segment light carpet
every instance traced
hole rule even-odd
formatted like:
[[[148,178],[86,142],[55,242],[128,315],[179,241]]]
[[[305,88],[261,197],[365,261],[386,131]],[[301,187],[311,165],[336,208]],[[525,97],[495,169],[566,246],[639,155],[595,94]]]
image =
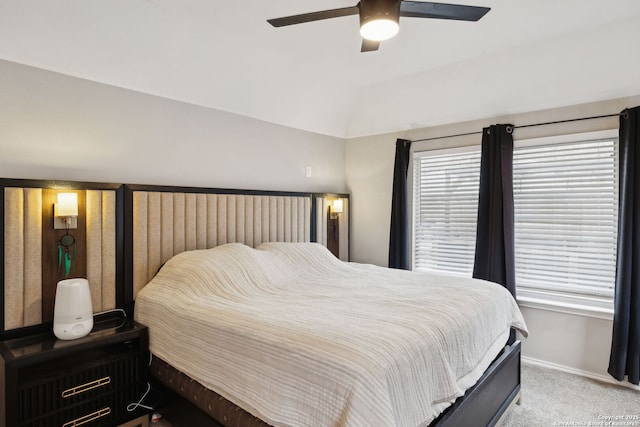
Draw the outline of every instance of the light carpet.
[[[625,387],[607,383],[560,371],[541,367],[522,362],[522,404],[513,406],[502,422],[501,427],[539,426],[615,426],[640,427],[640,391]]]

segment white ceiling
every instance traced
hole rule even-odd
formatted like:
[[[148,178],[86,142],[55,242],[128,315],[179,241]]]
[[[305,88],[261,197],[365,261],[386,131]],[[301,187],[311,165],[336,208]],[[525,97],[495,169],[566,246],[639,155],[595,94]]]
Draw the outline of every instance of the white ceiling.
[[[450,2],[491,7],[491,11],[476,23],[401,17],[399,36],[382,44],[380,51],[361,54],[357,15],[274,29],[265,19],[353,5],[357,0],[37,0],[0,0],[0,58],[120,87],[231,112],[308,131],[346,138],[397,131],[640,94],[640,0],[455,0]]]

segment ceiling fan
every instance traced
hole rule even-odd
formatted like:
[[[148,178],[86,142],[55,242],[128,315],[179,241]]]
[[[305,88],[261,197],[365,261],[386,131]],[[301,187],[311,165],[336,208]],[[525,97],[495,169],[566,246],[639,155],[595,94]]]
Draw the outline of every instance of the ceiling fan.
[[[410,17],[443,19],[469,21],[476,21],[483,17],[491,8],[440,3],[399,0],[361,0],[354,6],[308,13],[266,20],[273,26],[279,27],[321,20],[359,14],[360,20],[360,33],[363,38],[361,52],[375,51],[379,48],[380,42],[396,35],[399,29],[399,17]]]

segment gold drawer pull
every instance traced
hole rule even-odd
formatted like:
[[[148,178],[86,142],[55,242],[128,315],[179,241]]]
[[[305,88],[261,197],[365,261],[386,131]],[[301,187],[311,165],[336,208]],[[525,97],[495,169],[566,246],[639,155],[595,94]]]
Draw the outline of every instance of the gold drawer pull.
[[[90,414],[84,416],[72,421],[66,422],[68,423],[63,424],[63,427],[77,427],[92,421],[108,415],[112,412],[109,407],[106,408],[102,409]]]
[[[105,377],[100,379],[83,384],[63,391],[62,394],[62,398],[66,398],[100,387],[108,384],[112,381],[110,377]]]

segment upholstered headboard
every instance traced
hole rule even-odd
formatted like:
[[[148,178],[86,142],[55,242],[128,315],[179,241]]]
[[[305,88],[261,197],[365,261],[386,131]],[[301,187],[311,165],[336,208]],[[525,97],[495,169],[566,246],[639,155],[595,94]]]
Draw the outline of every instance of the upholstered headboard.
[[[1,331],[4,337],[12,331],[33,327],[49,322],[53,319],[53,309],[57,282],[65,278],[82,277],[89,279],[94,313],[114,308],[117,304],[116,285],[118,278],[117,258],[119,245],[116,238],[119,185],[91,183],[19,180],[0,180],[2,195],[0,205],[3,218],[0,228],[4,239],[0,250],[3,260],[0,270],[3,279]],[[75,238],[75,244],[70,249],[71,260],[69,274],[59,265],[58,250],[61,236],[67,233],[66,229],[54,229],[53,206],[59,192],[76,193],[78,201],[77,227],[68,231]]]
[[[143,286],[151,280],[163,263],[178,253],[188,250],[211,248],[225,243],[238,242],[254,247],[264,242],[274,241],[293,242],[308,242],[312,240],[311,230],[312,214],[312,195],[305,193],[279,193],[247,194],[240,190],[230,194],[228,190],[187,189],[154,187],[129,187],[131,191],[132,211],[133,299]]]

